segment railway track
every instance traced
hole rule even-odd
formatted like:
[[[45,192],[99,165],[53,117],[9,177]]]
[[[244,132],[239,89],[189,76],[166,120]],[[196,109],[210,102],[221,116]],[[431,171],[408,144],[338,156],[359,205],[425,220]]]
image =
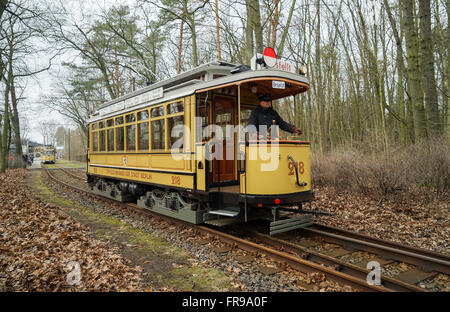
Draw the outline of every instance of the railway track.
[[[405,262],[415,265],[429,271],[435,270],[445,274],[450,275],[450,256],[432,251],[405,245],[381,239],[358,233],[348,231],[334,227],[322,224],[316,224],[312,227],[303,230],[305,232],[321,236],[325,241],[339,243],[351,248],[357,248],[369,252],[375,253],[382,257]]]
[[[366,278],[370,271],[364,267],[342,261],[332,256],[313,251],[304,246],[285,240],[273,237],[254,231],[250,233],[251,239],[245,239],[216,230],[209,227],[195,225],[176,219],[158,214],[130,203],[122,203],[128,210],[160,219],[185,227],[190,227],[203,234],[209,234],[215,236],[221,241],[247,251],[261,253],[274,260],[289,264],[293,268],[305,273],[322,272],[328,279],[344,285],[348,285],[362,291],[427,291],[415,285],[389,276],[382,276],[380,286],[367,284]],[[412,262],[418,267],[425,268],[429,272],[440,272],[447,274],[449,267],[448,257],[428,251],[381,240],[319,224],[310,229],[306,229],[307,234],[313,236],[320,236],[324,241],[340,245],[346,248],[375,252],[381,256]],[[44,167],[46,174],[52,181],[78,192],[107,201],[114,201],[105,197],[91,193],[87,190],[69,184],[56,178],[48,169]],[[81,181],[85,179],[62,168],[57,168],[73,178]]]
[[[306,240],[300,243],[287,239],[282,239],[274,237],[258,232],[251,232],[250,236],[256,241],[264,244],[278,250],[282,250],[288,253],[293,254],[303,259],[311,261],[319,264],[328,266],[338,271],[364,280],[372,270],[365,268],[369,262],[374,261],[380,265],[380,268],[387,264],[397,263],[406,263],[408,264],[419,263],[427,266],[422,266],[415,264],[415,268],[409,271],[402,273],[398,276],[393,277],[381,274],[380,279],[381,285],[386,288],[395,291],[407,291],[424,292],[426,289],[416,286],[417,283],[428,278],[431,278],[441,273],[447,274],[449,267],[447,263],[431,257],[422,257],[421,255],[409,253],[406,258],[399,250],[386,253],[382,256],[378,254],[370,259],[366,259],[356,263],[340,260],[339,256],[348,255],[356,251],[364,251],[367,249],[384,251],[384,246],[380,245],[376,246],[372,245],[368,246],[362,242],[347,244],[347,237],[342,237],[332,236],[331,242],[339,246],[326,251],[317,251],[314,247],[318,246],[322,243]],[[324,243],[331,243],[325,236]],[[392,257],[388,255],[400,255],[402,256]],[[357,248],[353,248],[356,244]]]
[[[86,182],[86,177],[83,177],[73,173],[68,170],[64,168],[56,168],[58,169],[70,176],[76,179],[84,182],[85,180]]]

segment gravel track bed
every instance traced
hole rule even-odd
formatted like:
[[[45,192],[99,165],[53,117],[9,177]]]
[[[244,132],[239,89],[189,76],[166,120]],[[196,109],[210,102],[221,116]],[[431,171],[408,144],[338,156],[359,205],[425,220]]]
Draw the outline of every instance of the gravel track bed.
[[[238,277],[240,284],[235,286],[238,291],[314,291],[354,291],[351,287],[339,285],[334,282],[325,280],[325,275],[318,273],[304,274],[293,269],[286,265],[267,259],[262,255],[256,255],[252,261],[247,263],[240,262],[240,257],[250,254],[235,247],[225,253],[219,253],[214,249],[226,246],[210,235],[204,236],[196,233],[191,229],[186,229],[168,224],[167,222],[156,218],[141,215],[126,209],[120,204],[115,204],[110,201],[94,199],[87,196],[82,196],[67,189],[44,180],[46,184],[61,195],[71,200],[76,201],[96,212],[116,218],[122,222],[129,224],[133,227],[163,239],[183,249],[196,261],[203,266],[214,267],[228,274],[233,274]],[[280,268],[284,271],[268,275],[261,273],[258,268]]]
[[[51,170],[50,172],[55,178],[68,184],[85,190],[90,190],[88,184],[81,181],[69,175],[61,170]]]
[[[432,291],[439,292],[446,292],[450,291],[450,279],[448,275],[440,273],[440,274],[417,283],[416,286]],[[417,268],[413,265],[397,261],[383,265],[381,268],[382,275],[389,276],[394,278],[400,273]],[[355,251],[335,258],[352,264],[358,263],[362,261],[377,258],[376,254],[364,251]],[[342,246],[336,244],[321,242],[310,237],[309,240],[319,242],[319,245],[309,247],[305,247],[309,250],[325,254],[326,252]],[[292,239],[284,237],[285,240],[295,244],[297,243],[301,246],[300,242],[301,236],[296,236]]]

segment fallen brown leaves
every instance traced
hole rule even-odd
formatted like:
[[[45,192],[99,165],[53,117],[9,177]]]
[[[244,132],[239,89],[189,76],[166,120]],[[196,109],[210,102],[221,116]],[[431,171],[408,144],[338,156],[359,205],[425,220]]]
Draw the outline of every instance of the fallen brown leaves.
[[[131,266],[129,260],[122,257],[93,236],[88,227],[74,221],[59,208],[51,204],[45,203],[33,196],[25,184],[27,171],[19,169],[9,171],[5,174],[0,175],[0,291],[132,291],[140,289],[140,268]],[[77,275],[77,264],[81,274]]]
[[[427,196],[426,191],[418,189],[414,192],[398,192],[385,197],[381,200],[377,200],[369,195],[350,193],[338,193],[333,187],[321,186],[315,186],[316,198],[313,202],[313,208],[334,213],[334,216],[317,216],[316,221],[352,231],[371,235],[376,237],[431,250],[443,253],[450,253],[450,227],[449,202],[448,198],[435,199]]]

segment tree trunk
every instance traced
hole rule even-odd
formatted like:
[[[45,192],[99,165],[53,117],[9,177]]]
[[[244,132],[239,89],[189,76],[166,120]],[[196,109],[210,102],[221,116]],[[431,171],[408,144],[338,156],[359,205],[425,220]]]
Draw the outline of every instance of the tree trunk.
[[[400,22],[400,30],[397,29],[397,25],[395,21],[390,8],[387,0],[384,0],[384,4],[387,14],[389,22],[391,26],[396,43],[396,54],[397,78],[397,86],[396,103],[395,108],[398,113],[399,118],[401,122],[399,130],[399,139],[401,143],[405,143],[409,140],[408,131],[410,131],[406,119],[405,94],[404,83],[405,75],[406,71],[404,63],[403,50],[402,44],[403,40],[403,34],[402,19],[403,11],[401,7],[399,7],[398,11],[399,18]],[[399,2],[399,6],[402,5]]]
[[[184,20],[181,20],[180,30],[179,41],[178,53],[177,68],[177,73],[179,74],[181,71],[181,60],[182,52],[183,36],[183,32]]]
[[[262,53],[264,45],[263,44],[263,40],[261,20],[259,0],[246,0],[247,20],[246,38],[247,44],[247,53],[248,61],[250,60],[253,54],[253,33],[255,36],[255,41],[254,43],[256,47],[257,53]]]
[[[446,83],[446,89],[447,93],[445,95],[444,100],[444,105],[446,109],[446,117],[445,124],[447,128],[447,139],[450,144],[450,109],[449,111],[450,105],[450,94],[448,94],[449,91],[450,93],[450,53],[447,51],[447,58],[444,64],[445,67],[446,79],[444,79]],[[450,4],[448,0],[447,2],[446,9],[447,13],[447,38],[446,42],[447,50],[450,44],[450,28],[448,25],[450,25]]]
[[[275,47],[276,45],[277,33],[276,33],[278,25],[279,15],[279,7],[278,9],[279,4],[279,0],[274,0],[274,16],[272,22],[272,33],[271,44],[268,46]]]
[[[322,114],[323,96],[322,76],[321,61],[320,45],[321,41],[320,30],[320,0],[316,0],[316,10],[317,18],[316,35],[315,58],[315,63],[317,75],[316,80],[316,97],[315,101],[316,103],[315,116],[317,128],[318,136],[319,154],[322,155],[323,153],[323,134],[322,129],[323,125],[322,120]]]
[[[414,109],[414,119],[415,137],[420,138],[427,138],[427,127],[424,104],[423,97],[423,92],[421,82],[419,62],[419,43],[415,20],[415,15],[414,0],[402,0],[405,13],[404,25],[406,42],[407,60],[408,65],[407,74],[409,78],[408,81],[408,87],[411,104]]]
[[[217,55],[219,62],[221,59],[221,50],[220,35],[220,31],[219,14],[218,9],[219,3],[218,5],[218,0],[216,0],[215,3],[215,10],[216,20],[217,44]]]
[[[198,59],[197,42],[197,36],[195,26],[195,21],[193,17],[190,21],[190,25],[192,41],[192,46],[193,62],[193,66],[196,67],[199,65]]]
[[[9,0],[0,0],[0,21],[2,17],[5,10],[9,3]]]
[[[246,6],[247,16],[245,32],[246,41],[245,44],[245,54],[244,52],[246,64],[249,64],[254,52],[253,49],[254,42],[253,39],[253,27],[252,23],[253,19],[252,14],[253,16],[253,10],[251,10],[250,5],[250,0],[246,0]]]
[[[14,132],[15,155],[14,164],[14,168],[23,168],[23,160],[22,156],[23,154],[21,138],[20,126],[20,122],[19,115],[17,107],[18,103],[15,90],[14,77],[13,75],[10,85],[11,102],[12,110],[11,121],[12,125],[12,129]]]
[[[430,0],[419,0],[419,7],[420,23],[421,37],[422,65],[424,82],[425,86],[424,86],[426,106],[428,114],[428,120],[431,134],[436,135],[440,134],[440,129],[438,105],[434,64],[434,46],[432,38],[431,21],[431,15]]]
[[[289,13],[288,18],[281,37],[280,43],[277,50],[278,55],[281,57],[283,54],[284,47],[287,36],[289,32],[290,25],[295,7],[296,3],[296,0],[293,0],[292,3]]]
[[[6,83],[4,95],[4,104],[3,127],[3,131],[1,140],[2,140],[1,160],[0,167],[0,173],[4,173],[6,171],[9,146],[8,142],[9,134],[9,97],[10,87],[9,74]]]
[[[264,48],[263,41],[263,31],[261,21],[260,9],[259,0],[254,0],[252,5],[254,12],[253,18],[253,22],[254,26],[253,25],[255,36],[255,42],[257,50],[257,52],[262,53]]]

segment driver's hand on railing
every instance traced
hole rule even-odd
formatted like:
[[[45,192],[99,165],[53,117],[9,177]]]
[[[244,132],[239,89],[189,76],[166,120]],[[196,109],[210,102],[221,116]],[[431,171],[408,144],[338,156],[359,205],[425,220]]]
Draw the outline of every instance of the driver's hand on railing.
[[[293,134],[294,133],[298,135],[301,135],[302,134],[302,130],[301,129],[294,126]]]

